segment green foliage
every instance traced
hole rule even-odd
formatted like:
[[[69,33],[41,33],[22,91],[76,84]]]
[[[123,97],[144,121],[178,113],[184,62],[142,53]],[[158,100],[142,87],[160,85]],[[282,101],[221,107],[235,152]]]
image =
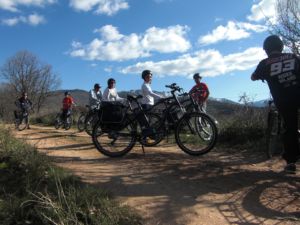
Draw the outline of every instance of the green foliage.
[[[102,224],[120,224],[129,225],[140,224],[140,218],[126,207],[119,206],[117,202],[111,199],[110,195],[96,187],[81,182],[79,178],[68,173],[61,169],[51,165],[47,156],[38,153],[36,149],[12,137],[8,131],[0,127],[0,210],[0,220],[2,225],[25,224],[39,225],[44,224],[58,224],[62,225],[89,224],[93,225]]]
[[[229,145],[241,145],[249,143],[254,143],[263,139],[265,134],[266,124],[266,118],[267,118],[265,110],[256,108],[249,107],[245,107],[231,115],[221,121],[219,121],[220,125],[219,130],[220,128],[219,143]]]

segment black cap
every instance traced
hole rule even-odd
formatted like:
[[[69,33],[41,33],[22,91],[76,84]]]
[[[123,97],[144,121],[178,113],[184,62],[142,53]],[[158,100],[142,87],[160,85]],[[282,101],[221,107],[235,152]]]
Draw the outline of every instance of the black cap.
[[[193,76],[193,79],[197,79],[197,78],[201,79],[202,77],[202,75],[201,77],[199,73],[195,73]]]
[[[94,89],[101,88],[101,87],[97,82],[94,86]]]

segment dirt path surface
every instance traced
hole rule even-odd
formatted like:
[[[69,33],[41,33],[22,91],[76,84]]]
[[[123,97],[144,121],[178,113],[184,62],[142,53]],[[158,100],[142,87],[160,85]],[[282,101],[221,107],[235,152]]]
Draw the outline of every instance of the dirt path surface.
[[[97,185],[112,192],[122,203],[131,206],[137,210],[143,218],[143,224],[152,225],[194,225],[207,224],[211,225],[236,224],[300,224],[300,174],[289,176],[279,173],[283,166],[283,162],[278,159],[267,161],[263,155],[241,150],[240,151],[216,148],[208,154],[201,157],[194,157],[186,155],[177,146],[167,143],[162,144],[155,148],[147,148],[144,156],[140,146],[136,146],[127,156],[116,159],[107,158],[99,153],[91,143],[91,138],[83,133],[79,133],[75,130],[67,131],[46,127],[32,126],[32,129],[20,132],[15,132],[16,136],[24,139],[31,144],[35,145],[40,151],[50,156],[56,164],[69,169],[86,181]]]

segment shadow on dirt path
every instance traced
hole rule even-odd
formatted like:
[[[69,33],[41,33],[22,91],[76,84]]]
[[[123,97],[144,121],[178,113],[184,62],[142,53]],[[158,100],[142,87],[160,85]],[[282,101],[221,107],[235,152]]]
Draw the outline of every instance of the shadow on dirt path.
[[[174,145],[170,143],[164,143],[155,148],[146,148],[146,154],[142,153],[140,146],[136,146],[126,157],[113,159],[102,156],[91,143],[91,137],[73,130],[69,131],[57,130],[47,127],[41,127],[33,126],[34,129],[16,133],[18,137],[23,138],[51,157],[56,164],[69,169],[86,181],[111,191],[120,201],[133,207],[144,217],[144,224],[155,225],[167,224],[174,225],[187,224],[191,225],[206,224],[300,224],[300,176],[289,176],[279,173],[283,165],[279,158],[267,162],[264,155],[243,150],[225,149],[217,148],[208,154],[201,157],[193,157],[187,155]]]

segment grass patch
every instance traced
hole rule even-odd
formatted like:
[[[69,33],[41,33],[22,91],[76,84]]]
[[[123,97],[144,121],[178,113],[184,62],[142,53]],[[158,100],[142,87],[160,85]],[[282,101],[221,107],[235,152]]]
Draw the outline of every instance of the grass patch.
[[[107,193],[94,186],[81,182],[79,178],[63,170],[52,165],[47,156],[38,153],[36,149],[12,137],[10,132],[1,127],[0,128],[0,220],[2,225],[23,224],[41,225],[42,224],[50,225],[55,224],[65,225],[86,224],[96,225],[101,224],[122,224],[127,225],[141,224],[140,217],[125,206],[121,206]]]

